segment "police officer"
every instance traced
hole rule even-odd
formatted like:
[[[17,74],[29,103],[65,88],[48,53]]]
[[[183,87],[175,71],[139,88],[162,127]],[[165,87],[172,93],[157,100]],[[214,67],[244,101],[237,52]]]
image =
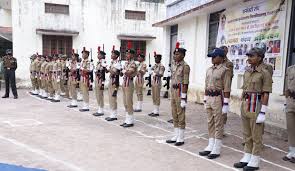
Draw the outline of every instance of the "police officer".
[[[121,64],[119,60],[120,52],[117,50],[115,50],[115,46],[113,46],[112,54],[111,56],[112,60],[110,65],[107,71],[107,72],[111,73],[109,75],[110,80],[109,81],[108,89],[109,97],[110,111],[110,116],[105,118],[105,120],[110,121],[118,120],[117,119],[117,93],[119,86],[119,80],[120,72],[122,68]]]
[[[138,70],[135,82],[135,86],[137,97],[137,104],[135,109],[134,112],[140,112],[142,111],[143,99],[143,90],[144,80],[144,76],[147,71],[147,66],[144,61],[145,61],[145,55],[143,55],[139,50],[137,54],[138,56],[138,60],[139,64],[138,66]]]
[[[88,58],[89,58],[89,52],[84,46],[82,53],[82,59],[83,57],[80,67],[80,73],[81,77],[79,85],[82,93],[83,99],[83,107],[78,111],[83,112],[89,111],[89,90],[90,82],[89,75],[93,70],[92,66]]]
[[[71,104],[66,107],[72,108],[74,108],[78,107],[77,98],[77,90],[80,78],[79,71],[80,67],[79,58],[79,54],[75,53],[73,49],[72,54],[72,56],[71,61],[69,65],[69,75],[68,82],[70,94],[72,99],[71,100]]]
[[[152,117],[156,117],[159,116],[160,99],[160,95],[162,84],[162,78],[164,74],[165,70],[164,64],[163,66],[161,63],[162,55],[158,54],[157,55],[155,51],[154,56],[155,60],[155,64],[152,68],[152,96],[154,108],[153,112],[149,114],[148,115]]]
[[[128,48],[126,51],[126,60],[127,60],[124,66],[122,71],[123,77],[123,83],[122,87],[123,91],[123,101],[126,113],[126,115],[124,123],[119,126],[121,126],[125,128],[134,126],[133,106],[133,98],[134,88],[134,84],[133,80],[137,73],[137,68],[136,64],[133,59],[135,54],[135,52],[132,48],[131,50],[131,44],[132,43],[128,42]]]
[[[267,112],[267,108],[269,97],[269,95],[272,91],[272,80],[271,75],[268,70],[263,67],[264,50],[256,47],[250,50],[246,55],[248,56],[248,62],[250,65],[250,67],[246,68],[243,79],[243,84],[242,89],[243,89],[241,110],[241,114],[243,129],[243,133],[245,142],[244,151],[244,155],[240,162],[234,164],[234,167],[238,168],[242,168],[246,171],[258,170],[260,161],[260,153],[263,147],[262,140],[265,118],[265,113]]]
[[[62,55],[60,54],[55,54],[53,57],[53,63],[52,67],[53,75],[53,79],[52,79],[54,91],[55,92],[54,97],[52,100],[52,102],[60,102],[60,97],[61,91],[60,84],[62,73],[62,69],[60,61],[60,59]]]
[[[68,59],[67,55],[61,55],[60,61],[62,74],[61,77],[60,85],[61,89],[61,95],[65,97],[65,98],[69,98],[69,91],[67,81],[68,83],[68,76],[69,70],[68,72],[69,63],[70,63]]]
[[[224,50],[225,54],[224,61],[223,60],[223,65],[229,69],[229,75],[231,79],[230,80],[230,86],[231,88],[232,81],[234,74],[234,67],[232,62],[227,58],[228,50],[227,46],[221,46],[220,48]],[[223,114],[222,116],[224,125],[226,125],[227,119],[227,113],[224,113],[225,112],[229,111],[226,109],[227,110],[223,111]]]
[[[7,49],[6,52],[6,56],[3,57],[4,74],[5,82],[5,95],[1,98],[8,98],[9,96],[9,88],[11,84],[11,86],[12,92],[14,96],[14,99],[17,99],[18,97],[16,86],[15,77],[15,71],[17,68],[17,60],[12,55],[12,51],[11,49]]]
[[[175,143],[175,146],[180,146],[184,144],[184,133],[186,124],[185,119],[185,108],[187,104],[187,94],[189,82],[190,67],[189,66],[184,60],[184,58],[186,54],[186,49],[182,48],[179,48],[179,44],[178,42],[174,51],[174,60],[175,62],[172,67],[172,77],[171,84],[172,82],[171,97],[171,102],[172,114],[174,126],[174,137],[173,137],[165,142],[170,143]]]
[[[39,94],[37,92],[37,84],[36,80],[37,81],[36,77],[35,64],[37,56],[38,55],[34,54],[30,57],[31,62],[30,65],[30,76],[32,87],[32,91],[31,89],[30,94],[35,95]]]
[[[224,127],[223,120],[223,116],[222,118],[223,113],[227,113],[229,108],[229,100],[231,88],[230,85],[231,79],[230,70],[223,65],[225,54],[224,50],[219,48],[215,48],[212,52],[207,55],[207,56],[212,58],[212,66],[208,68],[206,73],[205,86],[205,95],[204,102],[208,117],[208,125],[209,139],[208,146],[202,151],[198,153],[202,156],[208,156],[209,159],[214,159],[219,157],[222,145],[223,131]]]
[[[101,52],[100,47],[98,47],[98,56],[97,54],[98,61],[94,70],[95,74],[95,93],[98,106],[98,109],[96,113],[93,113],[94,116],[103,116],[104,114],[104,95],[105,77],[106,69],[107,65],[105,59],[105,57],[106,53],[102,50]]]
[[[38,96],[41,97],[42,93],[41,78],[41,66],[44,61],[44,58],[42,61],[42,55],[37,54],[37,61],[35,65],[36,69],[37,77],[37,82],[38,92]]]
[[[295,163],[295,65],[288,67],[286,74],[285,93],[286,100],[285,107],[286,114],[287,128],[288,136],[289,148],[289,152],[284,158],[283,156],[283,160],[293,162],[291,163]]]

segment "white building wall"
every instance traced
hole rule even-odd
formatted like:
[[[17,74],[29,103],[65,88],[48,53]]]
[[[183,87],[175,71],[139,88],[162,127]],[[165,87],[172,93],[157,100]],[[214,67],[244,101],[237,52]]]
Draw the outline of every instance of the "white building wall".
[[[73,48],[79,50],[79,54],[84,46],[89,50],[91,48],[93,51],[93,57],[96,61],[97,47],[104,44],[108,59],[109,59],[111,49],[114,44],[118,50],[121,42],[117,37],[118,34],[139,35],[149,35],[157,38],[147,42],[147,53],[151,51],[151,57],[154,50],[161,54],[163,50],[162,47],[163,28],[153,28],[151,24],[164,18],[165,12],[165,8],[164,4],[142,2],[139,0],[107,0],[109,1],[101,0],[42,0],[38,1],[32,0],[21,1],[17,0],[12,0],[12,11],[13,43],[14,55],[21,64],[16,72],[17,78],[18,78],[24,81],[19,82],[19,85],[29,86],[29,56],[37,52],[42,52],[42,35],[36,33],[36,29],[62,30],[69,31],[75,31],[79,32],[79,35],[73,37]],[[69,5],[70,11],[69,15],[45,13],[45,2],[49,3],[64,4]],[[135,10],[146,11],[146,21],[130,20],[125,20],[125,10]],[[150,61],[154,62],[153,57]]]
[[[209,14],[205,14],[185,20],[178,23],[178,41],[184,43],[184,47],[188,50],[185,59],[186,62],[190,65],[191,69],[189,91],[189,100],[194,101],[201,103],[203,102],[203,98],[205,86],[205,77],[207,68],[211,66],[211,58],[207,58],[208,48]],[[285,115],[283,111],[284,98],[283,93],[283,88],[285,80],[285,73],[280,76],[273,76],[273,91],[271,94],[269,104],[269,109],[267,113],[267,123],[278,127],[285,128],[286,124],[285,119]],[[230,110],[235,113],[240,114],[240,97],[242,92],[241,87],[243,74],[235,74],[233,79],[232,86],[232,97],[230,106]],[[284,48],[285,54],[283,58],[283,67],[282,71],[285,71],[286,65],[286,59],[288,40],[289,28],[289,24],[291,12],[291,5],[288,5],[286,23],[287,23],[285,33],[285,46]],[[287,4],[291,4],[291,0],[289,0]],[[166,29],[171,26],[165,26]],[[167,32],[163,34],[167,36]]]
[[[0,26],[5,27],[11,27],[12,25],[11,14],[11,10],[7,10],[7,9],[0,8],[0,17],[1,15],[0,20]]]

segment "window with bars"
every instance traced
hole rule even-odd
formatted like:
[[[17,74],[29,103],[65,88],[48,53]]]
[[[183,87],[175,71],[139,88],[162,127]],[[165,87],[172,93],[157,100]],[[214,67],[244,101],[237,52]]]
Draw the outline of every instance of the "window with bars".
[[[216,44],[218,32],[219,23],[220,15],[224,10],[223,10],[210,14],[209,21],[209,35],[208,48],[208,52],[213,50],[216,46]]]
[[[145,20],[146,18],[146,12],[144,11],[137,11],[125,10],[125,19],[136,20]]]
[[[55,53],[61,54],[65,54],[68,56],[70,56],[72,52],[72,37],[70,36],[58,36],[48,35],[44,35],[42,36],[43,42],[43,54],[46,55],[52,55]]]
[[[136,52],[137,55],[137,51],[140,50],[140,52],[146,56],[146,41],[139,41],[125,40],[121,40],[121,50],[120,48],[121,54],[121,60],[126,60],[126,53],[128,41],[131,42],[132,46],[132,50],[133,48]],[[134,60],[138,61],[137,60],[137,56],[136,54]]]
[[[69,14],[69,5],[56,4],[50,3],[45,3],[45,13],[49,13],[64,14]]]

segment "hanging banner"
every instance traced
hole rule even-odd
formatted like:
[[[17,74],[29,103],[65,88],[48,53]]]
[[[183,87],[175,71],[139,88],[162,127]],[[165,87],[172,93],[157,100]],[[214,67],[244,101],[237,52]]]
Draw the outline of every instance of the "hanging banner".
[[[220,16],[220,18],[216,46],[219,47],[224,45],[228,47],[228,57],[234,64],[234,71],[240,73],[244,73],[245,67],[247,65],[247,58],[245,54],[253,47],[259,47],[265,50],[265,56],[264,62],[272,65],[274,69],[274,76],[280,76],[282,73],[282,60],[284,43],[284,39],[286,16],[286,4],[285,0],[256,0],[254,1],[247,1],[231,8],[227,8]]]

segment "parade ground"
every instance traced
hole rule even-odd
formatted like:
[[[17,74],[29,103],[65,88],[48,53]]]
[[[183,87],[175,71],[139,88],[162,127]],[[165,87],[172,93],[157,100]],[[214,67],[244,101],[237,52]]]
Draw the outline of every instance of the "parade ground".
[[[173,125],[167,122],[171,117],[169,99],[161,99],[160,117],[154,118],[147,116],[153,109],[151,96],[144,96],[143,112],[135,113],[135,126],[131,128],[123,128],[119,126],[124,120],[125,113],[123,107],[121,89],[118,95],[119,111],[118,121],[110,122],[105,121],[105,117],[109,116],[107,91],[105,97],[106,109],[105,116],[95,117],[91,114],[96,111],[97,104],[93,92],[89,92],[91,96],[90,105],[90,112],[80,113],[78,108],[72,109],[65,107],[70,103],[70,99],[64,99],[59,103],[55,103],[30,95],[27,89],[20,89],[19,94],[19,99],[13,99],[13,95],[8,99],[0,99],[0,171],[7,165],[14,166],[25,171],[27,167],[33,170],[64,171],[116,171],[120,170],[137,171],[205,171],[240,170],[233,168],[233,163],[238,162],[243,154],[241,123],[239,116],[230,112],[228,116],[228,123],[225,128],[226,132],[220,158],[212,160],[199,156],[198,152],[207,146],[208,137],[207,130],[207,117],[203,106],[190,102],[187,108],[187,126],[185,134],[185,145],[178,147],[164,142],[173,135]],[[295,164],[280,159],[287,154],[288,148],[287,141],[266,132],[264,136],[264,146],[260,170],[267,171],[290,171],[295,170]],[[2,88],[1,94],[5,93]]]

